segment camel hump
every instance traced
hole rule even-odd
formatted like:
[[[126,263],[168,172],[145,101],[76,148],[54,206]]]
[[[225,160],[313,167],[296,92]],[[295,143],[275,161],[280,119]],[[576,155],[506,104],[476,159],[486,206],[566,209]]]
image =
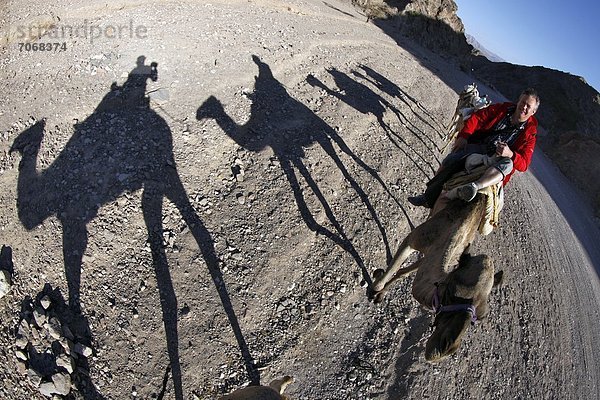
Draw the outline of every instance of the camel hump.
[[[269,386],[275,390],[280,394],[284,394],[283,393],[285,389],[289,384],[293,382],[293,377],[287,375],[283,377],[282,378],[273,380],[269,385]]]
[[[287,385],[293,382],[293,378],[289,376],[285,376],[281,378],[274,380],[267,386],[249,386],[245,388],[239,389],[223,397],[219,398],[219,400],[284,400],[288,398],[282,395]]]

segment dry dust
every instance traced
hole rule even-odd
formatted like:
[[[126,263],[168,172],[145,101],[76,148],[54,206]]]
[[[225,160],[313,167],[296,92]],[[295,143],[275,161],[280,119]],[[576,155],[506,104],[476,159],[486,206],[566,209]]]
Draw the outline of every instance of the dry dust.
[[[50,374],[57,370],[58,341],[77,348],[69,398],[144,399],[211,399],[252,382],[267,383],[288,373],[296,378],[285,392],[293,399],[472,399],[542,398],[587,399],[600,397],[598,360],[600,293],[598,279],[579,228],[564,216],[537,176],[543,165],[511,180],[499,230],[476,240],[474,253],[488,253],[505,273],[505,284],[491,294],[489,317],[470,328],[457,355],[435,365],[424,362],[423,351],[432,318],[410,296],[411,278],[400,282],[377,307],[368,300],[365,284],[373,270],[384,266],[406,234],[427,217],[426,210],[413,208],[405,198],[420,191],[439,164],[442,133],[455,107],[458,91],[472,80],[451,63],[401,38],[390,38],[348,3],[336,1],[293,0],[289,1],[121,2],[110,7],[100,2],[8,2],[8,20],[13,26],[39,15],[58,16],[58,27],[102,27],[104,35],[55,37],[51,42],[66,43],[66,51],[32,51],[13,43],[2,54],[0,214],[0,244],[11,246],[14,268],[12,292],[0,300],[0,397],[8,399],[43,399],[40,388],[50,375],[37,376],[26,369],[44,361]],[[54,338],[44,323],[53,319],[72,332]],[[25,324],[30,345],[21,350]],[[549,167],[544,176],[552,182],[556,172]],[[124,28],[116,39],[108,27]],[[573,200],[584,219],[588,210]],[[597,244],[597,230],[586,231]],[[17,358],[28,352],[27,364]]]

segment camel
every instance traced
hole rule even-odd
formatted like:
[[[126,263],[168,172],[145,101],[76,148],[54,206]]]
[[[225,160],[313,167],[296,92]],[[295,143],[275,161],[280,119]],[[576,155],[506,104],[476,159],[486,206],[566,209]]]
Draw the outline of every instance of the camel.
[[[412,231],[401,244],[394,257],[391,265],[386,271],[376,270],[374,274],[374,302],[380,302],[392,283],[408,275],[413,271],[417,271],[412,288],[412,295],[421,305],[436,312],[435,329],[426,344],[425,357],[427,361],[436,362],[456,352],[470,323],[485,318],[488,312],[487,302],[492,287],[500,283],[503,275],[502,271],[495,274],[491,258],[485,255],[471,256],[468,250],[477,233],[480,222],[486,207],[486,200],[484,194],[478,194],[469,204],[459,199],[451,200],[448,205]],[[399,268],[415,249],[420,251],[424,256],[407,267]]]
[[[475,83],[468,85],[467,84],[459,95],[455,112],[447,129],[444,139],[445,144],[442,151],[454,140],[462,128],[466,119],[475,111],[482,109],[490,105],[491,101],[487,97],[487,95],[480,97],[479,92]]]
[[[281,378],[274,380],[267,386],[259,385],[261,386],[249,386],[235,391],[229,394],[219,398],[219,400],[288,400],[289,398],[283,394],[286,387],[293,382],[293,378],[289,376],[285,376]]]

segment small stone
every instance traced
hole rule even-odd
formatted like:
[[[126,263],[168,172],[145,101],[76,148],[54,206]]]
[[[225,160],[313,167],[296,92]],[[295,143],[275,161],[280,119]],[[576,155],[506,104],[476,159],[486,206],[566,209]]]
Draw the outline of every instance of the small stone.
[[[239,204],[241,205],[245,204],[246,198],[245,200],[245,196],[241,193],[237,193],[239,194],[236,194],[236,198]]]
[[[57,357],[56,362],[56,366],[64,368],[68,373],[72,374],[74,370],[73,359],[68,355],[66,354],[62,354]]]
[[[47,329],[50,336],[55,339],[59,339],[61,336],[62,330],[60,322],[56,317],[53,317],[43,326]]]
[[[92,349],[91,348],[80,343],[76,343],[74,346],[74,349],[73,349],[76,354],[82,355],[87,358],[88,357],[90,357],[93,353]]]
[[[71,355],[71,350],[74,346],[73,342],[70,340],[63,337],[63,338],[58,339],[59,344],[61,345],[64,350],[65,353],[69,355]]]
[[[27,371],[27,374],[30,381],[36,387],[40,385],[42,378],[42,376],[35,370],[31,368],[30,367]]]
[[[11,286],[12,282],[11,276],[9,272],[5,270],[0,270],[0,298],[4,297],[9,291]]]
[[[15,345],[18,347],[16,348],[22,349],[26,348],[27,344],[28,344],[28,340],[26,337],[19,335],[20,336],[16,338]]]
[[[347,375],[347,379],[351,382],[357,381],[358,375],[356,371],[357,370],[351,370]]]
[[[24,337],[28,337],[30,333],[30,327],[26,320],[24,319],[20,321],[19,327],[17,333],[22,336]]]
[[[25,361],[16,359],[18,360],[15,361],[16,368],[20,375],[25,375],[27,371],[27,366]]]
[[[41,394],[47,397],[52,397],[53,394],[56,393],[56,388],[53,382],[44,382],[39,386],[39,390]]]
[[[44,295],[40,301],[40,303],[42,306],[44,310],[48,310],[51,304],[51,301],[48,295]]]
[[[42,328],[46,322],[47,321],[47,317],[45,313],[44,309],[38,306],[37,308],[36,306],[33,312],[33,316],[36,324],[39,328]]]
[[[27,361],[27,356],[24,352],[20,350],[16,350],[15,353],[16,358],[23,361]]]
[[[69,394],[71,387],[71,379],[69,374],[63,372],[61,373],[57,373],[52,376],[52,382],[54,383],[55,389],[54,393],[61,395],[65,395]]]

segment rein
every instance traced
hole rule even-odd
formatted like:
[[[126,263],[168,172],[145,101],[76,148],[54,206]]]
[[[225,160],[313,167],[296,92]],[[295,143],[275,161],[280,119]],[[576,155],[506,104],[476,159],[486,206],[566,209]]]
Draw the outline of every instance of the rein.
[[[433,311],[436,315],[445,312],[469,312],[471,315],[471,322],[474,324],[477,320],[476,311],[475,307],[471,304],[461,304],[441,305],[440,301],[439,294],[438,286],[436,285],[432,300]]]

